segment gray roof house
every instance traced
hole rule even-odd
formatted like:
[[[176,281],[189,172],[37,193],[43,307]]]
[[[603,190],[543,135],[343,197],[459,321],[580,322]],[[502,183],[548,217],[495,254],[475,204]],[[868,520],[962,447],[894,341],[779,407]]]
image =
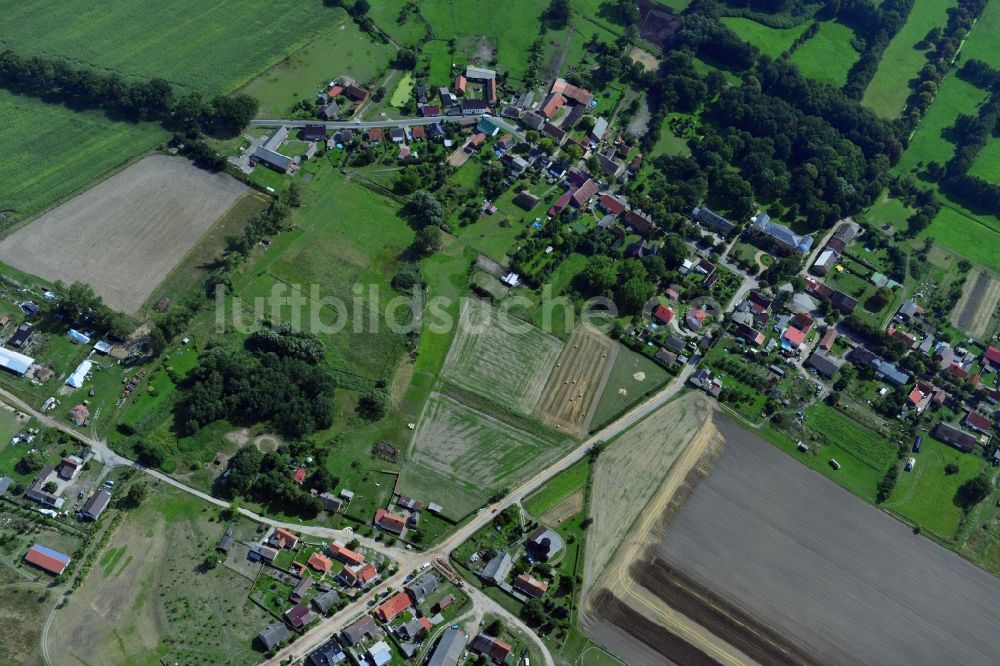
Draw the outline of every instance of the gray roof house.
[[[810,356],[807,362],[808,366],[815,369],[821,374],[829,378],[833,376],[841,368],[841,363],[821,352],[817,351]]]
[[[456,666],[465,649],[466,641],[465,637],[460,630],[451,628],[445,632],[435,648],[430,660],[427,662],[427,666]]]
[[[348,646],[352,646],[367,640],[371,640],[383,635],[374,618],[370,615],[366,615],[353,624],[343,630],[343,636]]]
[[[413,600],[414,604],[418,605],[424,602],[428,596],[440,588],[440,581],[434,573],[430,572],[426,572],[414,580],[408,585],[405,588]]]
[[[906,384],[910,381],[910,375],[898,368],[894,363],[878,359],[871,364],[875,369],[877,376],[896,386],[902,386]]]
[[[10,489],[14,482],[12,478],[5,476],[0,477],[0,495],[4,494]]]
[[[312,605],[317,611],[324,614],[337,605],[340,599],[338,592],[335,590],[330,590],[320,594],[312,599]]]
[[[479,573],[480,578],[498,585],[504,582],[513,565],[513,561],[509,553],[505,551],[498,554],[491,559]]]
[[[307,666],[334,666],[346,660],[347,656],[336,637],[332,637],[309,655],[306,660]]]
[[[268,626],[258,634],[258,639],[261,644],[266,650],[270,650],[283,641],[287,639],[289,635],[289,631],[285,624],[281,622],[277,622]]]

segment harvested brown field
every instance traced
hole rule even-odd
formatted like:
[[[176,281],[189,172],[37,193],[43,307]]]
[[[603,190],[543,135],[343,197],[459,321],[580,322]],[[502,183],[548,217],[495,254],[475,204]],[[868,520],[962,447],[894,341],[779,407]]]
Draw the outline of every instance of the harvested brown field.
[[[545,424],[575,435],[582,435],[587,431],[597,402],[618,352],[618,347],[606,336],[595,329],[581,325],[575,329],[558,358],[538,401],[535,414]]]
[[[706,477],[697,480],[683,504],[668,512],[663,539],[631,573],[633,582],[746,653],[770,663],[994,663],[1000,647],[994,619],[1000,581],[840,488],[727,419],[718,417],[715,424],[727,443]]]
[[[557,504],[540,516],[540,521],[545,524],[550,525],[558,525],[580,513],[584,507],[584,490],[581,488],[557,503]]]
[[[641,64],[646,72],[656,71],[659,66],[661,61],[649,52],[642,49],[637,46],[633,46],[630,50],[629,55],[630,59],[634,62]]]
[[[952,324],[957,328],[976,338],[984,336],[1000,302],[1000,281],[982,269],[976,269],[966,280],[962,294],[951,314]]]
[[[692,470],[704,475],[723,446],[712,421],[712,403],[700,394],[691,394],[663,408],[638,425],[646,428],[640,432],[626,431],[632,438],[617,440],[598,459],[594,477],[592,500],[594,524],[589,535],[585,574],[585,600],[580,623],[587,634],[630,664],[679,663],[751,663],[746,655],[666,604],[662,598],[636,584],[633,578],[633,563],[646,561],[649,551],[660,542],[665,515],[670,504],[690,492]]]
[[[611,442],[598,458],[592,473],[591,517],[594,521],[588,531],[588,545],[585,562],[585,589],[596,579],[606,577],[606,569],[613,558],[623,559],[616,551],[624,545],[633,526],[643,516],[645,507],[652,501],[679,457],[688,449],[693,448],[690,458],[697,459],[711,441],[714,432],[711,426],[712,402],[701,393],[689,393],[661,408]]]
[[[478,299],[466,299],[462,307],[456,335],[442,369],[442,377],[458,387],[486,398],[501,406],[523,414],[532,414],[563,345],[560,340]]]
[[[127,313],[136,313],[153,291],[217,221],[249,188],[224,173],[211,174],[195,167],[185,158],[154,155],[143,159],[31,222],[0,242],[0,260],[18,269],[52,281],[60,280],[67,284],[77,281],[89,284],[108,306]]]

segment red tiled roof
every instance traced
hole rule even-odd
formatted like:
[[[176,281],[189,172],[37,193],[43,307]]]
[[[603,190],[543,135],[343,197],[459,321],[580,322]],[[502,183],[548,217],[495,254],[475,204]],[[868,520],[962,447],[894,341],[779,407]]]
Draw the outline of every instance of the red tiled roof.
[[[294,480],[296,484],[302,484],[305,478],[306,474],[306,470],[300,467],[296,471],[294,475]]]
[[[339,95],[343,92],[343,88],[339,85],[335,85],[328,90],[327,95],[331,98],[335,97]]]
[[[783,332],[782,338],[795,346],[799,346],[804,342],[806,334],[802,331],[793,327],[789,327]]]
[[[363,584],[367,584],[376,578],[378,574],[376,568],[370,562],[360,568],[355,573],[356,578]]]
[[[555,217],[559,215],[568,205],[571,199],[571,195],[568,193],[561,196],[550,208],[548,212],[548,215]]]
[[[465,93],[467,84],[466,79],[463,75],[459,74],[455,80],[455,87],[458,92]]]
[[[625,205],[621,200],[614,196],[609,194],[603,194],[600,199],[600,204],[602,208],[612,215],[617,215],[625,210]]]
[[[966,417],[966,423],[971,427],[979,430],[986,431],[990,430],[992,427],[992,423],[990,419],[975,411],[970,411]]]
[[[669,323],[674,318],[674,313],[672,309],[661,304],[653,311],[653,317],[665,324]]]
[[[561,94],[553,93],[549,97],[545,102],[540,110],[540,114],[547,118],[551,118],[556,112],[560,108],[565,104],[566,100]]]
[[[332,556],[348,564],[353,564],[355,565],[364,563],[365,557],[361,554],[335,543],[331,543],[328,547],[328,550]]]
[[[299,538],[289,531],[279,527],[275,531],[272,541],[278,544],[283,548],[292,548],[298,542]]]
[[[819,347],[826,350],[830,350],[834,341],[838,336],[838,332],[834,328],[830,327],[826,333],[819,344]]]
[[[411,606],[411,600],[409,596],[406,592],[399,592],[381,604],[375,609],[375,613],[382,622],[390,622],[400,614]]]
[[[548,584],[538,580],[527,574],[521,574],[515,578],[512,586],[535,598],[541,597],[548,588]]]
[[[389,531],[399,534],[403,532],[406,524],[406,519],[402,517],[392,514],[385,510],[380,508],[375,514],[374,523],[380,527]]]
[[[378,128],[369,128],[367,134],[369,140],[375,141],[379,141],[383,139],[384,135],[382,130]]]
[[[1000,349],[990,345],[984,355],[985,360],[990,363],[996,365],[1000,365]]]
[[[329,572],[332,566],[332,561],[327,557],[315,551],[308,559],[308,565],[319,571],[324,573]]]
[[[412,128],[412,135],[413,139],[421,139],[425,137],[426,133],[424,127],[419,125]]]
[[[29,563],[55,575],[60,575],[64,570],[70,561],[70,557],[41,545],[36,544],[27,551],[24,560]]]

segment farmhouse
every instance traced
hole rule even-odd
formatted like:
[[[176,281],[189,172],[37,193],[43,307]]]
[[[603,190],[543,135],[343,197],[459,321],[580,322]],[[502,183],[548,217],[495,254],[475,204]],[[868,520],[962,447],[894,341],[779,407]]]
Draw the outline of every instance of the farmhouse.
[[[38,475],[26,493],[24,497],[48,507],[55,509],[61,509],[64,503],[63,499],[43,489],[54,469],[53,465],[46,465],[40,470]]]
[[[503,551],[492,558],[478,574],[482,579],[499,586],[503,583],[510,571],[513,565],[513,561],[509,553]]]
[[[310,576],[304,575],[295,586],[290,595],[290,600],[296,603],[301,602],[312,586],[315,580]]]
[[[876,372],[876,376],[896,386],[902,386],[906,384],[910,381],[910,375],[900,369],[894,364],[881,359],[877,359],[871,363]]]
[[[497,638],[482,634],[477,635],[470,645],[469,650],[474,653],[487,656],[494,664],[506,664],[512,653],[512,649],[510,645]]]
[[[427,663],[427,666],[457,666],[465,648],[466,643],[464,634],[459,629],[453,628],[449,628],[443,635],[434,649],[433,653]]]
[[[337,577],[337,580],[349,587],[359,587],[364,588],[379,578],[376,568],[370,563],[359,566],[346,566]]]
[[[797,235],[787,227],[772,221],[766,213],[760,212],[753,221],[753,228],[764,236],[768,238],[784,249],[793,253],[808,254],[814,237]]]
[[[270,544],[279,549],[292,549],[298,544],[299,538],[289,531],[279,527],[280,528],[276,528],[270,539]]]
[[[993,346],[989,346],[983,356],[983,364],[991,366],[996,369],[1000,369],[1000,349]]]
[[[924,308],[918,305],[914,299],[910,299],[901,305],[897,313],[898,318],[903,321],[908,321],[919,315],[924,314]]]
[[[300,604],[297,604],[285,612],[285,617],[291,626],[297,630],[309,624],[313,620],[314,616],[312,612],[306,607]]]
[[[653,221],[650,215],[637,210],[627,210],[622,218],[625,224],[637,233],[644,234],[648,232],[653,226]]]
[[[736,325],[733,332],[736,337],[741,338],[748,344],[759,346],[763,344],[766,338],[766,336],[749,325],[740,323]]]
[[[314,608],[319,612],[325,614],[332,608],[336,606],[340,599],[339,593],[335,590],[331,589],[314,597],[311,602]]]
[[[833,377],[840,368],[841,364],[836,360],[820,351],[817,351],[808,358],[807,365],[828,378]]]
[[[944,422],[940,422],[931,433],[937,439],[953,446],[966,453],[972,452],[978,442],[976,437]]]
[[[390,622],[404,611],[411,607],[412,603],[409,595],[405,592],[399,592],[379,605],[374,611],[377,617],[384,623]]]
[[[418,605],[424,602],[428,596],[437,590],[441,584],[439,580],[431,571],[423,574],[413,581],[405,588],[413,600],[413,603]]]
[[[593,196],[597,193],[598,189],[597,185],[593,180],[588,178],[585,182],[572,193],[571,197],[571,201],[574,206],[578,208],[584,208]]]
[[[28,551],[24,558],[26,562],[56,576],[61,575],[72,559],[67,555],[35,543]]]
[[[348,646],[352,646],[365,641],[374,640],[384,634],[370,615],[366,615],[359,620],[343,630],[344,639]]]
[[[373,521],[375,526],[397,535],[401,535],[405,532],[406,522],[405,518],[392,514],[385,510],[380,508],[376,513]]]
[[[332,513],[336,513],[340,511],[343,505],[343,503],[341,499],[330,493],[326,492],[319,495],[320,499],[323,503],[324,510]]]
[[[24,322],[15,331],[13,335],[9,338],[8,343],[15,348],[22,348],[28,344],[34,334],[35,329],[30,323]]]
[[[81,510],[80,515],[81,517],[95,522],[107,508],[111,500],[111,496],[107,491],[102,489],[97,491],[85,504]]]
[[[470,65],[466,67],[465,74],[465,78],[476,81],[483,81],[494,80],[496,77],[496,71],[489,69]]]
[[[34,363],[34,359],[23,354],[0,347],[0,367],[8,371],[22,376]]]
[[[457,75],[455,80],[454,85],[455,92],[459,95],[464,96],[466,92],[467,82],[466,77],[461,74]]]
[[[520,120],[523,125],[532,130],[540,130],[546,124],[546,116],[531,111],[525,112],[527,113],[522,114]]]
[[[318,552],[313,552],[306,563],[315,570],[322,573],[327,573],[331,570],[333,563],[329,558]]]
[[[336,637],[331,636],[327,641],[314,651],[308,655],[306,662],[307,666],[334,666],[348,660],[347,656]]]
[[[266,627],[258,634],[257,638],[262,647],[269,651],[288,638],[290,634],[285,624],[281,622],[276,622]]]
[[[847,246],[856,235],[860,229],[858,223],[850,222],[840,226],[833,235],[827,244],[827,248],[842,254],[845,250]]]
[[[556,78],[553,83],[551,90],[552,94],[560,94],[580,105],[586,106],[590,106],[594,96],[587,90],[571,84],[564,79],[560,78]]]
[[[326,130],[325,125],[313,124],[304,126],[301,131],[301,136],[304,141],[321,141],[326,139]]]
[[[993,424],[990,419],[975,411],[969,411],[962,423],[971,430],[977,431],[983,433],[988,433],[991,429]]]
[[[484,114],[489,112],[489,106],[485,101],[476,99],[464,99],[461,103],[462,114],[467,116]]]
[[[547,119],[551,119],[556,113],[566,102],[566,98],[557,93],[551,93],[543,102],[539,110],[540,115]]]
[[[833,343],[838,336],[837,330],[831,326],[826,332],[819,343],[819,348],[828,351],[832,349]]]
[[[327,551],[331,556],[348,565],[356,566],[365,563],[365,557],[361,554],[347,548],[336,542],[332,542],[327,548]]]
[[[430,631],[433,626],[425,616],[420,618],[415,618],[406,623],[396,627],[396,633],[405,640],[413,641],[419,635],[421,631]]]
[[[56,470],[58,476],[65,480],[72,480],[80,470],[83,464],[83,460],[77,456],[70,456],[62,460]]]
[[[513,587],[533,598],[537,599],[544,595],[548,588],[548,584],[538,580],[526,573],[518,575],[514,580]]]

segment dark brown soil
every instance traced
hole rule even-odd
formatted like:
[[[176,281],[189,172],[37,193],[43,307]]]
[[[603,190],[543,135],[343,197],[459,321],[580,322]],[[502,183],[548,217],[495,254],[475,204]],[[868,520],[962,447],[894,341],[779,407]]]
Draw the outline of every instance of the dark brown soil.
[[[651,563],[636,563],[631,570],[633,579],[661,599],[669,606],[693,620],[758,662],[764,664],[810,665],[819,663],[755,619],[696,583],[659,558],[654,558]]]
[[[594,612],[644,645],[654,650],[672,663],[687,666],[711,666],[719,663],[685,640],[671,633],[661,626],[650,620],[621,601],[608,590],[601,590],[594,599]]]

